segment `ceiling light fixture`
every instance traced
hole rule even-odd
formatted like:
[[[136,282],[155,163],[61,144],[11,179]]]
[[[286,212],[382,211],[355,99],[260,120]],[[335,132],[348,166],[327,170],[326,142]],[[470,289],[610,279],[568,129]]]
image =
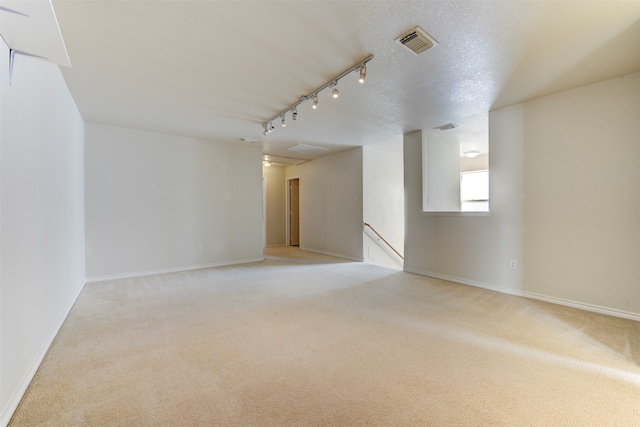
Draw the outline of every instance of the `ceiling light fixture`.
[[[281,121],[281,125],[282,127],[286,127],[286,124],[285,117],[283,114]]]
[[[318,105],[318,93],[327,88],[332,87],[332,97],[336,99],[339,95],[339,91],[337,88],[338,80],[353,72],[359,72],[359,82],[364,83],[366,76],[366,64],[375,57],[371,55],[333,78],[326,83],[307,95],[299,97],[295,103],[283,110],[269,119],[262,123],[264,130],[263,134],[265,136],[274,130],[272,123],[276,119],[281,118],[284,127],[284,117],[287,112],[292,111],[292,120],[297,120],[297,107],[304,102],[311,100],[313,101],[312,108],[317,109]]]
[[[480,151],[478,150],[467,150],[469,151],[465,151],[464,154],[467,158],[473,158],[477,157],[480,153]]]
[[[360,68],[360,73],[358,81],[360,84],[365,83],[366,77],[366,64]]]
[[[267,125],[266,121],[263,125],[264,130],[263,131],[263,135],[267,136],[266,135],[274,131],[275,129],[272,122],[269,122]]]
[[[263,166],[269,168],[267,167],[271,167],[272,166],[272,162],[268,161],[263,161]]]

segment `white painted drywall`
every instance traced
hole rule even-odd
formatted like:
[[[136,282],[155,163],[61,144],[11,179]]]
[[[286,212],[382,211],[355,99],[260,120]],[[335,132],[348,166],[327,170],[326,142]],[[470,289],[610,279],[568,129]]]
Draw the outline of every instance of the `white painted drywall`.
[[[460,157],[460,172],[465,172],[489,169],[489,154],[480,154],[474,158]]]
[[[359,261],[363,260],[363,248],[362,239],[363,221],[362,200],[363,156],[361,147],[357,147],[286,169],[286,177],[300,177],[300,248]]]
[[[524,104],[525,119],[521,132],[525,140],[524,259],[524,289],[531,292],[613,309],[640,315],[640,72],[530,101]]]
[[[421,191],[421,131],[407,134],[404,141],[405,158],[406,217],[405,270],[512,293],[539,298],[626,317],[640,317],[640,104],[640,73],[625,76],[500,109],[489,113],[491,211],[489,216],[441,215],[420,215]],[[518,270],[509,269],[510,258],[517,260]]]
[[[490,193],[491,211],[490,216],[458,214],[422,214],[422,131],[417,131],[404,136],[405,203],[405,270],[475,285],[503,289],[521,289],[520,270],[509,270],[509,259],[521,259],[522,238],[522,146],[510,140],[512,128],[495,129],[495,136],[500,134],[500,138],[490,138],[490,165],[492,177]],[[520,111],[516,108],[502,112],[506,122],[515,124],[522,120]]]
[[[84,260],[83,122],[58,67],[52,64],[23,56],[16,56],[12,85],[8,84],[8,63],[3,60],[0,75],[0,186],[0,426],[7,423],[61,324],[83,286],[85,277]],[[0,41],[0,57],[9,59],[8,47]]]
[[[262,259],[262,154],[260,148],[234,145],[92,123],[87,123],[85,135],[85,168],[86,254],[87,276],[90,280],[123,275],[134,275],[248,261]],[[196,249],[202,244],[202,252]]]
[[[403,260],[391,249],[374,233],[369,229],[365,227],[363,234],[363,253],[364,261],[368,263],[401,271],[404,265]]]
[[[368,223],[374,228],[401,254],[404,250],[404,184],[403,161],[403,138],[401,134],[398,137],[384,142],[363,147],[363,214],[364,222]],[[379,241],[378,236],[364,233],[363,238],[363,254],[366,261],[375,264],[395,268],[401,268],[401,259],[395,255],[389,256],[384,243]]]
[[[266,238],[266,247],[273,247],[286,245],[285,220],[286,216],[285,209],[285,168],[273,165],[270,167],[263,167],[263,174],[266,184],[266,210],[265,214]]]
[[[460,167],[459,142],[454,138],[446,135],[445,131],[437,133],[422,131],[423,143],[422,151],[423,181],[423,212],[456,212],[461,210],[460,191]]]

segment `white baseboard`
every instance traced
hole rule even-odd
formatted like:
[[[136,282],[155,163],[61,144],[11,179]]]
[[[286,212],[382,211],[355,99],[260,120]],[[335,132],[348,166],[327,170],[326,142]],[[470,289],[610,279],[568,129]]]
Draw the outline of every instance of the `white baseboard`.
[[[125,279],[145,276],[180,272],[217,267],[263,261],[265,260],[262,256],[257,258],[253,258],[204,264],[172,268],[142,271],[118,274],[92,277],[87,278],[87,283],[99,282],[109,280]]]
[[[330,256],[346,259],[358,262],[362,262],[365,260],[364,259],[333,252],[321,250],[303,247],[301,245],[299,249],[311,252],[318,253]]]
[[[87,282],[85,281],[80,288],[63,314],[60,320],[57,322],[52,331],[45,341],[20,382],[20,384],[11,397],[7,405],[4,409],[0,418],[0,427],[6,427],[10,421],[14,413],[27,390],[37,371],[40,366],[59,331],[84,288]]]
[[[640,314],[633,313],[611,308],[580,302],[524,291],[496,286],[454,277],[424,271],[409,269],[405,269],[406,272],[444,280],[456,283],[475,287],[512,295],[543,301],[597,313],[636,321],[640,321]]]

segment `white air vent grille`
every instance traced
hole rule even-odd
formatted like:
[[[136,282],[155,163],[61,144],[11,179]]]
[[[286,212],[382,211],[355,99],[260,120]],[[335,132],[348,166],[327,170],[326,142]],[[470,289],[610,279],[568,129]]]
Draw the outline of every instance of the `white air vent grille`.
[[[456,128],[457,126],[457,125],[453,123],[449,123],[433,128],[436,130],[442,131]]]
[[[307,154],[319,154],[329,150],[330,149],[304,144],[300,144],[300,143],[290,148],[287,150]]]
[[[407,48],[416,55],[426,51],[434,46],[438,45],[438,42],[419,27],[417,27],[400,36],[400,37],[395,40]]]

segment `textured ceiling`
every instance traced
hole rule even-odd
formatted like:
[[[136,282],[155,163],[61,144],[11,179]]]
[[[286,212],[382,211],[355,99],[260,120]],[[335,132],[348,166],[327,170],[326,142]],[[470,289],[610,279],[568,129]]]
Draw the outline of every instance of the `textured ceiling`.
[[[464,149],[486,144],[486,115],[491,109],[640,70],[640,2],[634,1],[436,1],[52,1],[73,67],[62,71],[85,120],[245,145],[262,145],[264,153],[287,157],[314,158],[285,150],[298,143],[314,144],[336,150],[386,141],[404,133],[454,122],[461,126],[449,132],[459,137]],[[358,85],[355,73],[339,81],[340,99],[332,100],[329,91],[322,91],[316,112],[306,103],[299,107],[298,120],[281,129],[263,137],[261,123],[372,53],[376,57],[368,64],[366,85]],[[417,57],[393,40],[418,24],[440,43]],[[240,142],[244,136],[258,142]]]

